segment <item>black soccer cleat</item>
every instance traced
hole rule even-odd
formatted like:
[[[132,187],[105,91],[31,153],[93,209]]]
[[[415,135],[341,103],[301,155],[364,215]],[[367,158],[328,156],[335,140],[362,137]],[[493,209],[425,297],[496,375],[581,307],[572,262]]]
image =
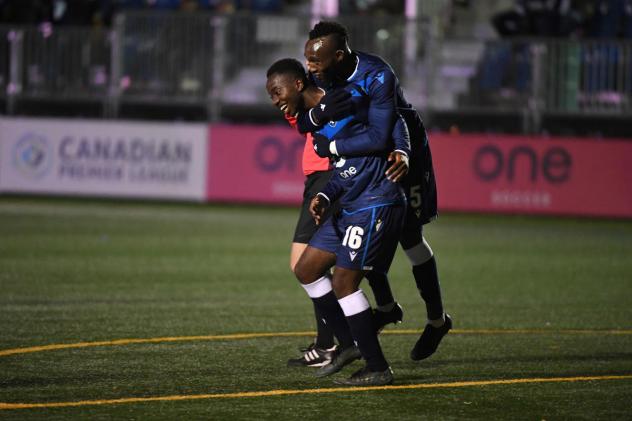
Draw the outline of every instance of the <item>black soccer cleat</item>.
[[[333,358],[329,364],[323,366],[316,371],[315,376],[318,377],[325,377],[333,374],[341,370],[342,368],[356,360],[361,359],[362,357],[358,348],[354,345],[347,348],[343,350],[337,349],[336,350]]]
[[[381,311],[376,309],[373,312],[373,319],[375,328],[377,333],[379,333],[383,330],[386,325],[391,323],[396,324],[401,323],[403,319],[403,310],[401,306],[396,302],[394,307],[390,311],[386,312]]]
[[[445,323],[440,327],[436,328],[429,324],[427,324],[422,334],[411,351],[410,356],[412,360],[422,360],[431,356],[437,349],[442,339],[452,327],[452,318],[447,314],[445,314]]]
[[[336,348],[335,344],[331,349],[327,349],[316,347],[315,343],[313,343],[306,348],[302,348],[301,351],[303,355],[297,358],[289,359],[287,363],[288,367],[321,367],[330,363],[334,355]]]
[[[370,371],[366,365],[365,367],[357,371],[348,378],[344,379],[338,379],[334,380],[334,383],[342,385],[353,386],[381,386],[393,384],[393,373],[390,367],[383,371]]]

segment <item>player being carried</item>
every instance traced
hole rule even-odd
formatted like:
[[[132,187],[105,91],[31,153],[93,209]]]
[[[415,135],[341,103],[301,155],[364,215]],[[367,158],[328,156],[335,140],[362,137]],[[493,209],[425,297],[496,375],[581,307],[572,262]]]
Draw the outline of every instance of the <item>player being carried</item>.
[[[393,375],[379,343],[369,302],[359,286],[360,281],[369,270],[386,275],[391,264],[400,234],[406,210],[405,196],[400,186],[387,178],[385,173],[389,165],[388,156],[394,147],[393,134],[398,120],[401,128],[406,127],[395,111],[392,89],[392,76],[381,72],[370,86],[349,85],[340,87],[351,94],[355,108],[353,115],[331,122],[313,133],[316,152],[321,156],[336,154],[334,175],[324,188],[312,199],[310,210],[318,223],[325,208],[339,198],[342,212],[331,217],[318,230],[301,256],[295,268],[295,273],[316,306],[334,332],[340,347],[331,363],[318,370],[317,375],[330,375],[361,356],[367,361],[365,367],[338,383],[352,385],[378,385],[392,383]],[[327,116],[329,105],[321,101],[317,114],[321,122]],[[334,136],[346,150],[339,152],[330,150]],[[331,266],[335,267],[332,281],[325,275]],[[324,99],[330,95],[338,96],[333,90]],[[369,124],[378,119],[380,124]]]
[[[308,81],[304,66],[295,59],[288,58],[276,61],[268,70],[266,88],[273,104],[282,111],[290,124],[295,127],[296,121],[295,117],[299,110],[305,110],[320,104],[326,106],[332,120],[345,117],[353,112],[353,102],[348,91],[339,91],[324,98],[324,91]],[[290,267],[293,272],[297,261],[318,228],[309,211],[310,200],[325,186],[332,174],[329,158],[320,158],[314,150],[311,133],[306,133],[307,138],[302,158],[302,166],[306,179],[300,216],[296,227],[290,255]],[[301,357],[288,360],[288,366],[298,366],[321,367],[328,364],[333,356],[335,348],[333,333],[316,310],[317,334],[313,343],[301,350]],[[366,276],[373,291],[378,307],[374,312],[375,330],[380,331],[386,324],[400,322],[402,318],[401,307],[395,302],[387,278],[378,273],[369,272]],[[393,151],[388,159],[396,162],[387,171],[387,176],[393,181],[398,181],[407,171],[407,152],[409,144],[402,120],[398,141],[404,151]],[[323,220],[328,219],[330,211],[336,206],[331,206],[323,216]]]
[[[435,257],[433,252],[423,235],[423,226],[437,216],[437,195],[431,153],[425,128],[419,114],[406,100],[398,81],[389,65],[381,57],[349,49],[347,29],[335,22],[319,22],[314,27],[305,46],[305,55],[309,72],[314,82],[328,91],[345,87],[355,87],[356,91],[367,94],[371,102],[367,118],[368,136],[357,139],[347,139],[336,136],[333,140],[320,137],[316,139],[320,156],[339,156],[349,154],[351,149],[358,150],[358,144],[364,142],[370,143],[380,139],[388,129],[380,129],[386,124],[392,124],[392,114],[398,112],[406,122],[411,141],[410,170],[403,183],[408,199],[408,206],[405,224],[400,242],[411,263],[416,284],[422,298],[425,302],[428,320],[422,334],[411,350],[410,355],[413,360],[426,359],[434,353],[442,339],[452,327],[452,319],[444,311]],[[329,123],[319,107],[315,107],[297,117],[298,130],[304,133],[318,131]]]

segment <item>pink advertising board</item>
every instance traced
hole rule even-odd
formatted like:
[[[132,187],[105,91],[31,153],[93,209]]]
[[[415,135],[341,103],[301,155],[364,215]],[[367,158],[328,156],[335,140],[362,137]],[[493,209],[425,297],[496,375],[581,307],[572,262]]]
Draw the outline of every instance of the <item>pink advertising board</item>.
[[[214,201],[267,203],[272,204],[299,204],[302,199],[304,178],[301,167],[301,158],[305,139],[289,126],[214,125],[210,125],[209,132],[207,193],[209,200]]]
[[[430,139],[437,178],[440,211],[450,211],[621,217],[632,217],[632,140],[615,140],[564,138],[548,138],[501,135],[454,135],[443,133],[431,133]],[[301,202],[304,178],[300,166],[304,138],[288,126],[255,126],[211,125],[209,131],[207,194],[208,200],[219,201],[279,204],[297,204]]]
[[[616,140],[565,138],[551,138],[501,135],[464,135],[432,134],[430,138],[438,184],[440,210],[496,212],[507,213],[632,217],[632,140]]]

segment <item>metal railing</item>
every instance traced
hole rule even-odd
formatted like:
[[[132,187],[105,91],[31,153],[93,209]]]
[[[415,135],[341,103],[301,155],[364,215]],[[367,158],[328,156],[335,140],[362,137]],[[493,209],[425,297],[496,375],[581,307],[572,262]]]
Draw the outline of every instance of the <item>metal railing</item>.
[[[5,98],[9,87],[10,71],[10,49],[9,30],[5,28],[0,28],[0,98]]]
[[[21,100],[83,100],[102,103],[102,117],[116,118],[125,103],[172,106],[188,104],[204,108],[209,121],[220,119],[224,107],[234,105],[265,106],[270,102],[264,89],[266,68],[275,60],[284,57],[302,58],[304,44],[312,22],[309,17],[296,16],[185,14],[136,12],[119,15],[111,31],[85,28],[29,27],[0,27],[0,100],[6,103],[5,114],[12,114]],[[433,31],[433,22],[428,17],[409,22],[403,17],[342,17],[338,19],[349,28],[352,48],[382,55],[394,68],[409,99],[416,106],[425,110],[448,109],[506,110],[529,115],[535,123],[545,113],[632,115],[632,41],[567,41],[539,39],[469,41],[466,54],[449,54],[454,42]],[[462,88],[453,90],[455,77]],[[450,94],[455,100],[445,101]]]

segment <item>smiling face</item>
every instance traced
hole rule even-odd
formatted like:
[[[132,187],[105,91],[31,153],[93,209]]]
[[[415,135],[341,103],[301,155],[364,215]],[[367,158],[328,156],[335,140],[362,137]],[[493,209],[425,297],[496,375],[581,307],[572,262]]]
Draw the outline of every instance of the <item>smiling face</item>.
[[[305,46],[304,54],[308,71],[318,78],[321,82],[326,83],[333,81],[344,56],[344,51],[336,48],[336,44],[330,35],[308,40]]]
[[[303,99],[301,93],[304,87],[302,80],[296,78],[289,74],[272,73],[268,78],[266,85],[266,89],[274,106],[278,108],[284,113],[295,117],[303,106]]]

